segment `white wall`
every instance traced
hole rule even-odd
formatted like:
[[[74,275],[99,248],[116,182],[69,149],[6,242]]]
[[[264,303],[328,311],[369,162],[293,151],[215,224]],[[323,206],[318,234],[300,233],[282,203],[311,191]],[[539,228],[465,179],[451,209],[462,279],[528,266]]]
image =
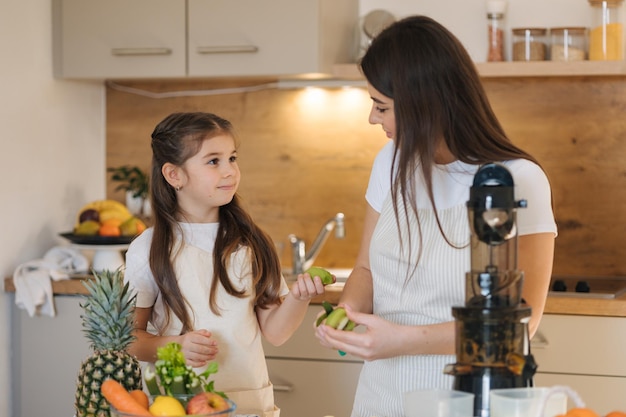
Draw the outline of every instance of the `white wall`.
[[[52,75],[51,30],[51,5],[49,0],[0,0],[0,117],[0,176],[2,184],[0,208],[0,278],[10,276],[17,265],[29,260],[41,258],[48,249],[62,242],[56,235],[72,227],[74,215],[83,202],[104,197],[105,191],[105,97],[102,83],[81,83],[54,80]],[[0,393],[0,416],[11,416],[10,345],[10,317],[17,312],[12,297],[0,291]],[[54,375],[47,375],[48,380],[54,383]],[[41,340],[41,348],[45,350],[46,340]]]

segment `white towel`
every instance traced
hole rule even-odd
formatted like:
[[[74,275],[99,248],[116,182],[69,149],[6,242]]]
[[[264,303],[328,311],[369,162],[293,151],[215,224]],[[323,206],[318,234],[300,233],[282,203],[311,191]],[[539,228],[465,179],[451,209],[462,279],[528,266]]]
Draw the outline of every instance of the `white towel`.
[[[27,262],[18,266],[13,275],[14,286],[16,290],[15,301],[17,306],[26,310],[31,318],[36,314],[52,316],[56,316],[51,282],[70,278],[70,274],[88,272],[89,260],[77,250],[72,248],[59,246],[51,249],[45,254],[44,258]]]

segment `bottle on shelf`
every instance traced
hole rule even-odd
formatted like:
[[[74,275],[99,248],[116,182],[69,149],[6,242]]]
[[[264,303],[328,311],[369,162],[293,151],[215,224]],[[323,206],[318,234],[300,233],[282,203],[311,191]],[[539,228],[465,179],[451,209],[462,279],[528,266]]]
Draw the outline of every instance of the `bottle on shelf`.
[[[587,51],[587,28],[583,27],[558,27],[550,29],[551,40],[550,57],[551,61],[580,61],[586,59]]]
[[[513,61],[544,61],[547,57],[547,42],[546,38],[547,32],[547,28],[512,28],[513,38],[512,51]]]
[[[498,62],[505,61],[504,50],[504,20],[507,3],[506,0],[487,0],[486,6],[487,10],[488,27],[488,47],[487,62]]]
[[[619,13],[623,0],[588,0],[594,12],[594,25],[590,31],[589,38],[589,60],[620,60],[624,59],[624,29],[623,24],[619,19]]]

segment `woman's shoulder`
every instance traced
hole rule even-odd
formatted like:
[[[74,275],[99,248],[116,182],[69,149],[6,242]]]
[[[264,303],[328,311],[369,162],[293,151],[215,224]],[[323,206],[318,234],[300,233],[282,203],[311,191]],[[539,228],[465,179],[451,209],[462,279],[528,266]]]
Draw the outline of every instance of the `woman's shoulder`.
[[[521,158],[519,159],[515,159],[502,162],[502,164],[506,166],[510,171],[515,172],[530,172],[543,173],[543,169],[536,163],[530,160]]]
[[[547,175],[541,166],[534,162],[526,159],[516,159],[503,162],[503,163],[510,171],[515,183],[522,182],[534,182],[540,180],[547,179]]]

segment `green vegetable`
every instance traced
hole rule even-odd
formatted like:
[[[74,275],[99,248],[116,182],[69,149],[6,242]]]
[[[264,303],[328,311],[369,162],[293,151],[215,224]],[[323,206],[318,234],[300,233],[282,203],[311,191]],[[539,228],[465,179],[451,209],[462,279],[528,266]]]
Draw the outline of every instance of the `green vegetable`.
[[[204,372],[197,374],[190,365],[186,365],[184,355],[181,349],[181,345],[172,341],[165,346],[157,348],[157,360],[153,368],[148,366],[144,372],[144,380],[151,395],[160,395],[195,394],[201,392],[213,392],[227,399],[227,396],[222,392],[215,391],[214,386],[214,381],[209,380],[210,375],[217,373],[219,365],[215,362],[210,363]]]

